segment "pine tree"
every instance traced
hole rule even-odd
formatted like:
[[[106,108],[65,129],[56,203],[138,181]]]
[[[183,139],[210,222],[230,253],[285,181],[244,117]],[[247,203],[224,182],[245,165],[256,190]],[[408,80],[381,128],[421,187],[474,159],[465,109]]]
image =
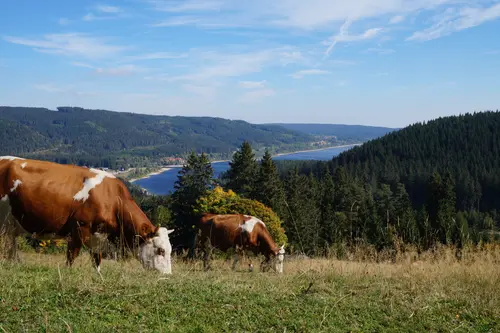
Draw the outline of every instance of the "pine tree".
[[[211,189],[213,182],[213,170],[208,157],[204,154],[197,156],[193,151],[189,156],[186,163],[179,172],[178,179],[174,185],[175,191],[172,196],[172,206],[175,217],[175,225],[176,231],[173,237],[175,243],[181,244],[187,247],[192,245],[191,243],[194,238],[194,226],[198,217],[192,212],[197,200],[201,197],[206,195],[209,189]]]
[[[239,151],[235,153],[231,162],[229,163],[230,167],[227,173],[228,182],[226,186],[227,188],[232,190],[243,197],[251,198],[251,197],[254,192],[254,188],[258,170],[258,165],[255,159],[255,155],[249,143],[246,140],[241,146]]]
[[[266,149],[265,153],[260,163],[258,174],[253,191],[252,198],[261,202],[274,210],[279,216],[283,216],[284,208],[284,191],[282,182],[281,182],[277,168],[268,150]]]

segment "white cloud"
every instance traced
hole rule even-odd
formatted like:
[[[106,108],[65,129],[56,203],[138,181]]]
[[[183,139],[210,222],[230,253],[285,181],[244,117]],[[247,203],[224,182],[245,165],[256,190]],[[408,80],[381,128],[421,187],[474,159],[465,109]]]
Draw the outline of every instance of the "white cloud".
[[[51,83],[42,83],[40,84],[34,84],[33,87],[34,88],[41,91],[52,94],[68,94],[74,96],[94,96],[98,94],[96,92],[82,91],[78,89],[72,84],[60,85],[55,84]]]
[[[369,48],[362,52],[365,53],[375,53],[381,55],[386,55],[391,54],[395,52],[395,50],[391,49],[382,48],[378,47],[374,48]]]
[[[264,81],[241,81],[239,82],[239,86],[245,89],[251,89],[264,88],[266,83],[266,80],[262,80]]]
[[[120,61],[130,62],[133,61],[159,60],[174,59],[179,59],[188,57],[187,53],[182,53],[178,54],[166,52],[154,52],[152,53],[142,54],[134,56],[127,56],[123,57]]]
[[[249,91],[243,94],[243,96],[238,100],[242,103],[255,103],[259,102],[265,98],[274,96],[277,93],[272,89],[258,89],[260,90],[255,90]]]
[[[58,24],[60,25],[64,25],[62,26],[70,24],[72,22],[67,18],[61,18],[58,20]]]
[[[35,89],[51,93],[54,93],[66,91],[69,89],[67,87],[63,87],[59,86],[49,83],[45,83],[43,84],[35,84],[34,87]]]
[[[405,18],[403,15],[397,15],[393,17],[392,17],[389,22],[391,24],[397,24],[403,22]]]
[[[216,87],[213,85],[210,86],[206,85],[187,84],[183,84],[182,87],[184,90],[190,93],[202,96],[203,97],[209,99],[215,97],[216,93]]]
[[[148,2],[153,6],[153,8],[159,11],[170,12],[179,12],[202,11],[215,11],[221,9],[224,4],[224,1],[204,0],[197,0],[165,1],[152,0]]]
[[[222,51],[217,52],[209,51],[192,50],[188,58],[191,62],[192,66],[188,66],[193,70],[190,72],[176,76],[160,74],[158,78],[164,81],[195,81],[199,82],[212,80],[218,78],[224,78],[239,77],[248,74],[261,72],[264,68],[279,64],[281,56],[282,49],[264,49],[266,50],[240,52]]]
[[[178,17],[173,17],[151,25],[153,27],[172,27],[181,26],[199,23],[200,19],[190,16],[176,16]]]
[[[325,53],[325,58],[329,55],[337,43],[342,42],[349,42],[360,41],[370,39],[376,37],[382,30],[382,28],[372,28],[367,30],[359,35],[349,35],[348,30],[353,21],[347,19],[340,28],[339,33],[333,36],[328,40],[323,42],[324,45],[329,45]]]
[[[145,69],[132,65],[125,65],[116,67],[101,68],[97,68],[95,69],[95,73],[104,75],[113,76],[121,76],[128,75],[140,72],[145,71]]]
[[[500,3],[485,8],[473,7],[466,7],[459,10],[448,10],[435,18],[437,22],[432,26],[426,29],[413,33],[407,40],[427,41],[450,35],[450,34],[477,26],[483,23],[494,20],[500,17]]]
[[[16,44],[32,47],[39,52],[49,53],[69,56],[73,56],[87,58],[106,58],[115,56],[125,49],[124,47],[115,45],[109,45],[103,38],[98,38],[83,34],[75,33],[67,33],[63,34],[48,34],[39,39],[30,39],[19,37],[5,36],[3,40]]]
[[[98,5],[95,7],[97,11],[103,13],[107,13],[114,14],[123,12],[123,11],[120,7],[107,5]]]
[[[71,62],[71,65],[78,67],[88,68],[92,69],[95,67],[91,65],[86,63],[78,62]]]
[[[330,72],[325,70],[315,69],[310,69],[306,70],[302,70],[298,71],[293,74],[289,75],[292,77],[296,79],[299,79],[305,77],[303,76],[312,75],[321,75],[330,74]]]

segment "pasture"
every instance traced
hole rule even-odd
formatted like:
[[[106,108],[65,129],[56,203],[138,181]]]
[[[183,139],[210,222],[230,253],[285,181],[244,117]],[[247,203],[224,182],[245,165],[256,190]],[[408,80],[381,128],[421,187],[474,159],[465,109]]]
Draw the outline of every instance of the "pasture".
[[[102,261],[102,281],[90,264],[91,257],[84,252],[77,259],[72,269],[65,268],[65,255],[21,252],[22,263],[16,263],[0,260],[0,332],[451,332],[500,332],[500,250],[497,246],[488,250],[464,252],[462,260],[457,262],[451,249],[441,248],[433,253],[424,253],[419,261],[412,260],[413,254],[400,255],[395,263],[375,262],[369,258],[362,260],[312,259],[285,261],[284,274],[258,272],[258,264],[254,272],[249,272],[243,259],[236,272],[230,271],[231,262],[219,259],[214,262],[214,270],[209,272],[202,271],[202,262],[186,263],[174,257],[172,276],[165,276],[153,271],[144,271],[138,261]]]

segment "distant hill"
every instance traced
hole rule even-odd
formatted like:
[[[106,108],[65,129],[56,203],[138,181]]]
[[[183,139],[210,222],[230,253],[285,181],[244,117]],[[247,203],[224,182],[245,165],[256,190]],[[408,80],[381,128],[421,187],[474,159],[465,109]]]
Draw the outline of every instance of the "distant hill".
[[[256,125],[241,121],[233,121],[219,118],[203,117],[158,116],[100,110],[91,110],[73,107],[60,107],[55,111],[43,108],[13,107],[0,107],[0,155],[18,155],[33,158],[52,160],[62,163],[114,167],[135,161],[142,163],[147,160],[156,161],[167,156],[179,156],[192,150],[208,153],[214,157],[226,157],[239,147],[244,140],[248,140],[254,148],[269,147],[287,149],[304,149],[315,139],[310,135],[274,125]]]
[[[399,182],[404,183],[415,205],[419,206],[425,202],[428,180],[435,171],[443,176],[449,171],[456,185],[457,208],[465,211],[476,209],[483,211],[500,210],[500,112],[485,112],[440,118],[427,122],[415,124],[342,153],[332,161],[332,168],[342,166],[352,175],[368,183],[386,183],[394,186]]]
[[[302,124],[280,123],[270,125],[278,125],[288,129],[316,136],[334,136],[339,140],[353,142],[363,142],[383,136],[388,133],[399,129],[396,128],[378,127],[372,126],[354,125],[332,124]]]

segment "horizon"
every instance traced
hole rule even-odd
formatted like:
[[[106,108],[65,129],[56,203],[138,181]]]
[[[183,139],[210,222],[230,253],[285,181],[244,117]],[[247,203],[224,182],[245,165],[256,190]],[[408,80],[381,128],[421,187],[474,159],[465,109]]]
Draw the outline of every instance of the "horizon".
[[[495,36],[500,27],[500,0],[366,0],[361,3],[348,3],[341,1],[311,0],[313,4],[291,0],[277,0],[270,6],[261,0],[253,3],[230,0],[171,0],[83,1],[76,3],[45,3],[26,0],[4,4],[0,17],[4,25],[0,35],[0,75],[9,79],[0,84],[0,99],[4,105],[55,108],[60,105],[77,105],[82,108],[155,115],[224,118],[258,124],[323,124],[354,125],[399,128],[443,117],[499,109],[500,100],[494,88],[500,85],[500,41]]]

